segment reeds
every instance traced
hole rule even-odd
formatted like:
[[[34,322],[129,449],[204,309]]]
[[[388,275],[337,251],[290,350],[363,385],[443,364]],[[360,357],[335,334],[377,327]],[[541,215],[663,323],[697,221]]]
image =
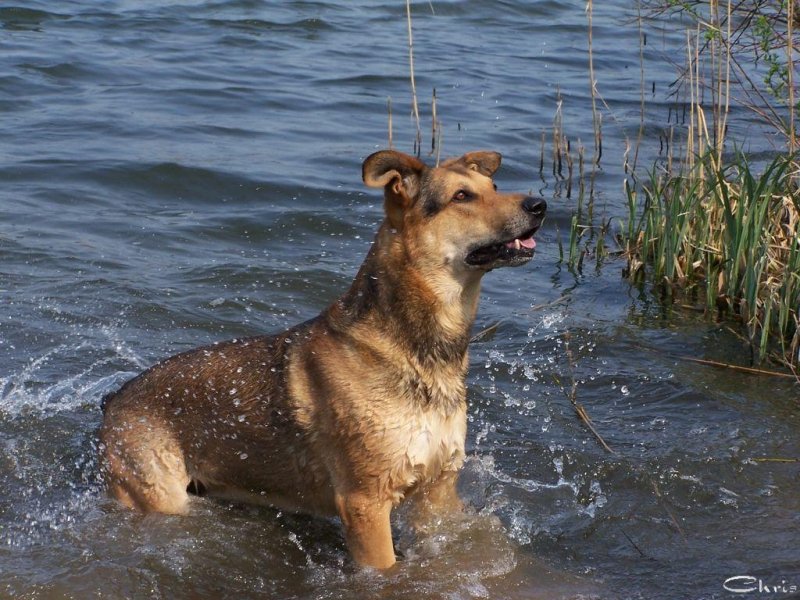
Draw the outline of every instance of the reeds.
[[[721,167],[712,151],[697,159],[690,171],[680,174],[652,173],[648,183],[635,190],[626,185],[630,217],[623,233],[628,261],[627,275],[638,282],[647,273],[664,295],[672,297],[677,294],[703,302],[707,311],[737,316],[744,323],[753,359],[760,361],[770,356],[793,368],[800,363],[800,195],[792,182],[790,157],[777,157],[758,175],[743,155],[737,155],[727,166]]]
[[[609,231],[610,223],[602,222],[599,226],[594,223],[594,190],[590,185],[587,199],[586,176],[584,165],[585,147],[578,141],[577,153],[573,149],[573,145],[563,130],[562,99],[559,93],[557,99],[556,112],[553,120],[551,166],[552,176],[555,181],[554,196],[572,199],[573,181],[575,177],[575,165],[576,159],[578,164],[578,191],[575,209],[571,218],[566,254],[560,232],[558,231],[559,263],[565,262],[569,270],[578,273],[582,272],[586,258],[591,256],[595,259],[598,268],[608,253],[605,246],[605,239]],[[545,162],[547,134],[542,131],[539,164],[539,175],[544,184],[547,180],[545,174]]]
[[[796,179],[798,164],[794,150],[793,91],[788,91],[790,118],[780,120],[781,131],[787,134],[789,152],[775,157],[759,174],[741,152],[727,158],[726,136],[731,92],[732,70],[740,68],[731,50],[734,43],[733,16],[744,4],[692,0],[684,10],[707,9],[704,20],[697,15],[697,27],[687,32],[687,59],[685,85],[690,107],[684,154],[674,162],[670,151],[666,170],[654,168],[646,178],[633,178],[634,183],[626,181],[624,190],[628,201],[628,217],[620,236],[628,260],[627,275],[639,283],[647,276],[667,299],[676,296],[703,304],[705,310],[721,317],[733,315],[744,323],[753,363],[771,357],[793,369],[800,363],[800,198]],[[793,27],[789,22],[787,34],[780,37],[787,43],[787,65],[792,66]],[[765,123],[774,126],[776,122],[766,118]]]

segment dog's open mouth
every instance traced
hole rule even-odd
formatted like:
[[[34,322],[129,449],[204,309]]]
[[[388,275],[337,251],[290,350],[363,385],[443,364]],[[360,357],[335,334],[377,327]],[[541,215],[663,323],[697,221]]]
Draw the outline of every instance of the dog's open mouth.
[[[529,231],[511,240],[482,246],[470,252],[466,257],[465,262],[469,265],[477,267],[492,266],[515,266],[523,264],[533,257],[536,244],[533,236],[538,228]]]

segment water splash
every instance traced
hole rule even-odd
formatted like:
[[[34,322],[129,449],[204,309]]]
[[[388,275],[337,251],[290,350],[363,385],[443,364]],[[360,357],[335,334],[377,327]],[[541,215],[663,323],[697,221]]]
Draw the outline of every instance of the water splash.
[[[76,343],[68,342],[57,345],[40,356],[32,359],[15,373],[0,377],[0,414],[15,416],[37,412],[47,414],[64,411],[73,411],[88,405],[98,405],[103,395],[115,389],[117,385],[146,366],[145,361],[127,344],[120,339],[115,328],[105,326],[99,329],[93,337]],[[79,365],[79,369],[71,374],[64,372],[69,366]],[[120,370],[119,365],[131,365],[133,370]]]

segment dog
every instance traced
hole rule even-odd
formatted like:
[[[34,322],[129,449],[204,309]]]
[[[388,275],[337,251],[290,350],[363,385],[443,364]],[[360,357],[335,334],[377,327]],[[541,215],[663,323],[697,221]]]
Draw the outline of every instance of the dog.
[[[461,505],[454,486],[464,458],[466,430],[466,379],[470,330],[476,316],[481,278],[494,268],[527,264],[535,253],[534,235],[546,215],[546,201],[532,196],[499,193],[492,179],[502,160],[499,152],[474,151],[431,168],[413,156],[385,149],[367,157],[361,171],[367,187],[383,188],[385,218],[350,289],[318,316],[277,335],[234,340],[203,347],[170,357],[129,381],[104,399],[100,441],[102,470],[111,495],[127,506],[147,512],[186,514],[192,494],[204,494],[314,514],[340,517],[349,554],[360,565],[386,570],[396,562],[389,517],[394,506],[413,493],[422,495],[433,510],[450,510]]]

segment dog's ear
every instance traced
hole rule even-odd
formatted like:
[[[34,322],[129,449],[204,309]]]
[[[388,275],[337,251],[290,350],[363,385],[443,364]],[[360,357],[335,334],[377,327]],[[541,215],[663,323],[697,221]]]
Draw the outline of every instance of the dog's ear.
[[[362,175],[364,183],[371,187],[383,187],[385,191],[385,207],[386,213],[393,227],[399,228],[402,223],[402,214],[412,203],[419,190],[419,182],[422,172],[426,169],[426,165],[418,159],[403,153],[391,150],[384,150],[374,153],[366,158],[362,167]]]
[[[454,164],[459,164],[464,166],[469,169],[474,170],[488,177],[492,177],[500,166],[502,158],[502,154],[492,151],[477,151],[464,154],[462,157],[447,162],[442,166],[448,166]]]
[[[401,187],[408,185],[403,180],[407,178],[417,178],[425,168],[425,164],[418,159],[403,153],[391,150],[384,150],[372,154],[364,160],[362,171],[362,175],[364,183],[371,187],[385,187],[391,184],[393,192],[399,192]]]

